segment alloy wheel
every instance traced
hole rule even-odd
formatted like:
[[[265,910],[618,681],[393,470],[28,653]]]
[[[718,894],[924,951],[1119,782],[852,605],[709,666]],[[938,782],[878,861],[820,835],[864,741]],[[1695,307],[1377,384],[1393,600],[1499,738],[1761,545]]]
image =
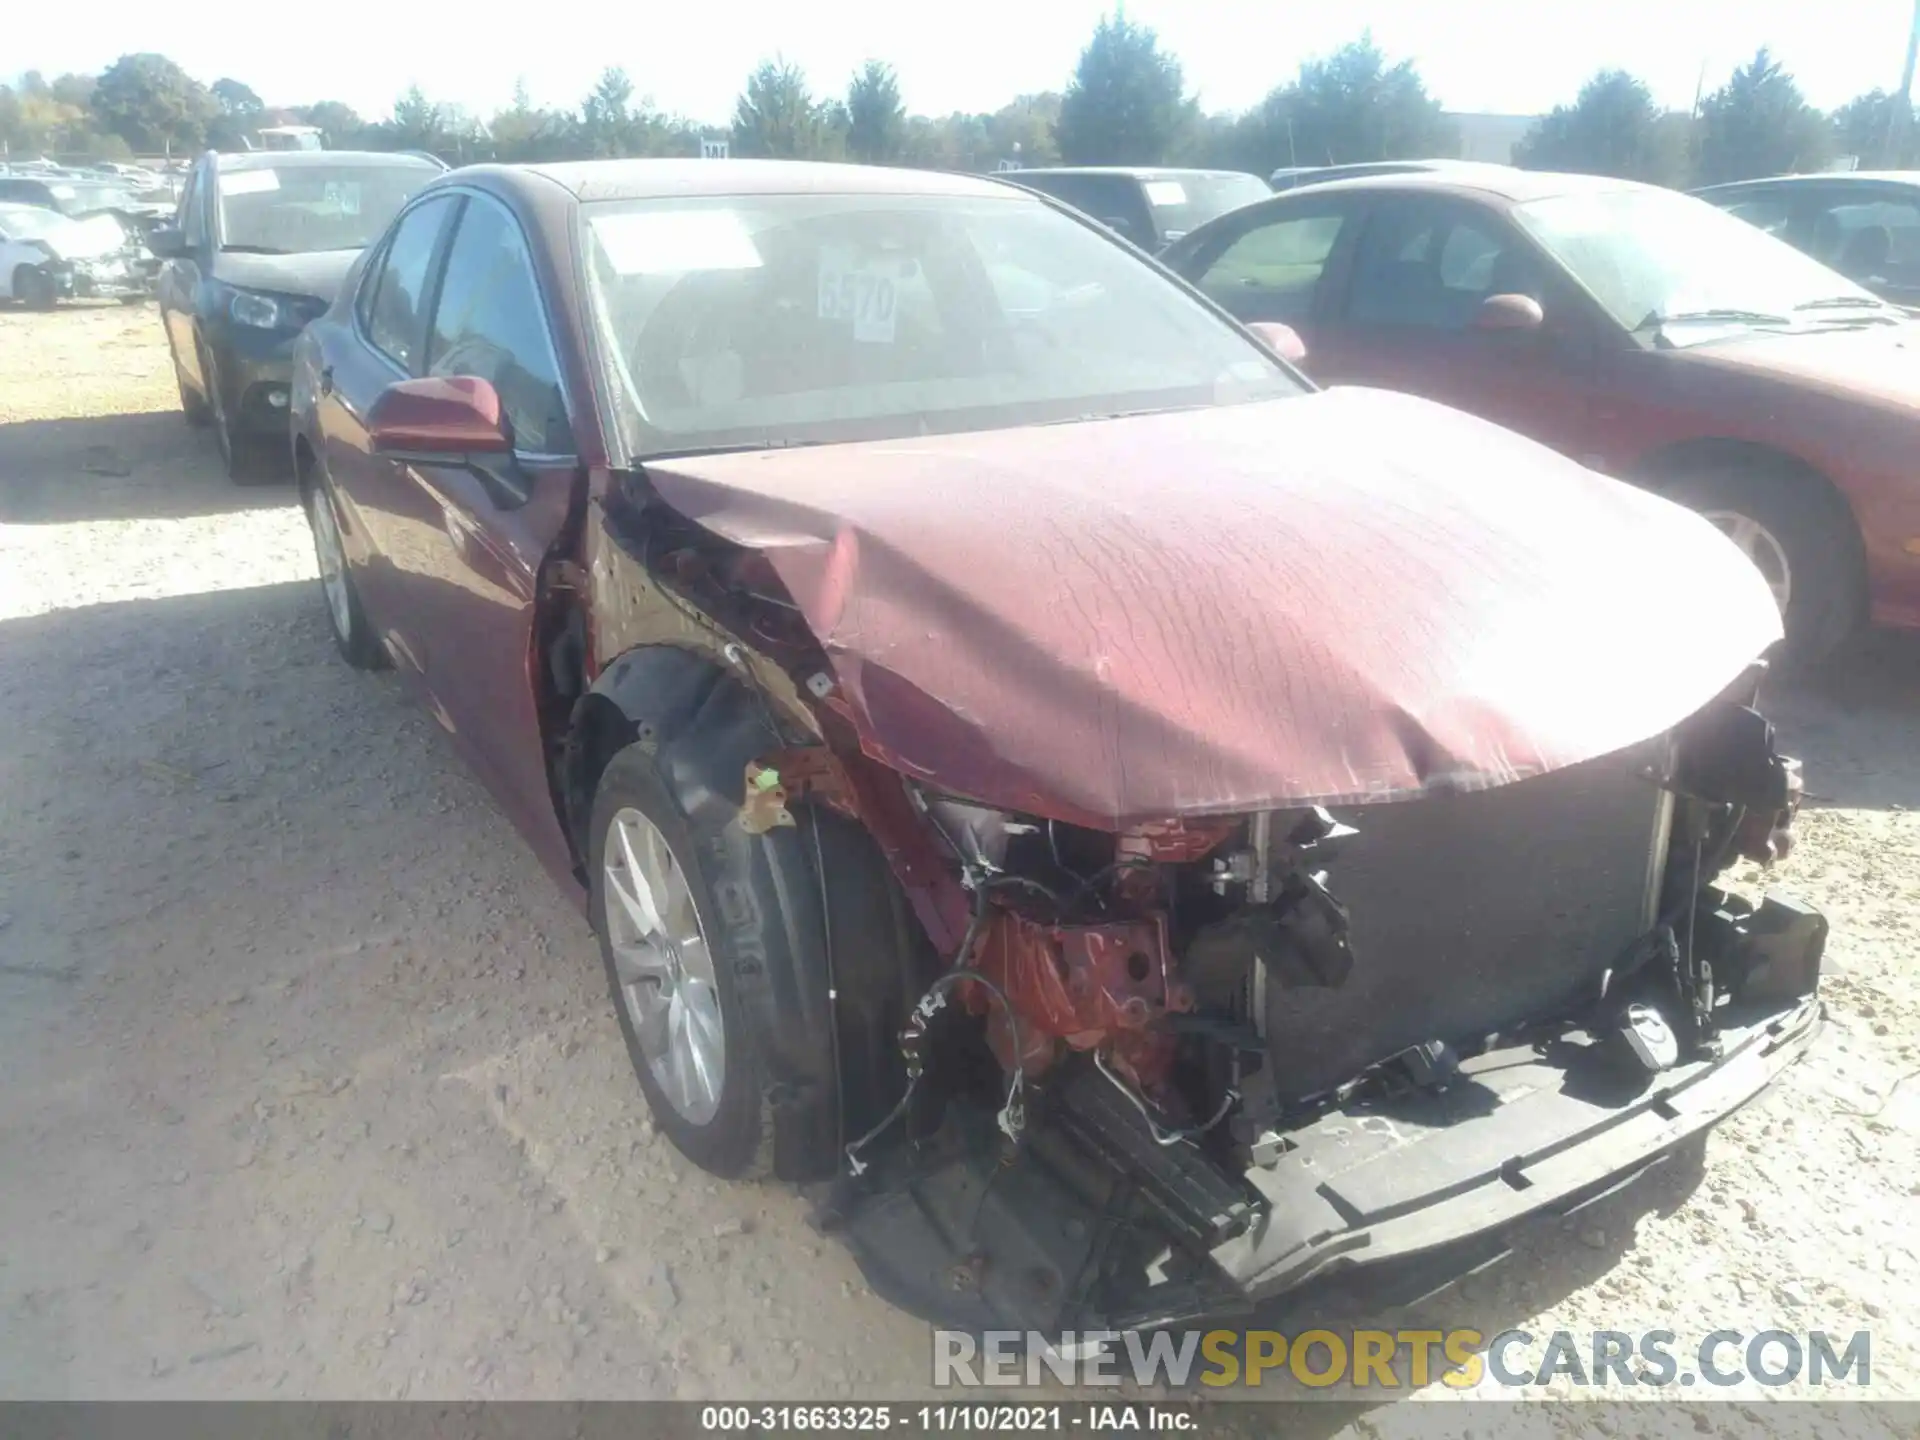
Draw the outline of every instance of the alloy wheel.
[[[676,1112],[691,1124],[706,1125],[717,1114],[725,1081],[726,1039],[712,959],[686,875],[658,827],[636,808],[622,808],[614,814],[605,843],[603,866],[608,934],[620,997],[655,1083]]]
[[[1730,539],[1760,572],[1774,598],[1781,613],[1785,614],[1792,597],[1792,569],[1785,548],[1773,533],[1752,517],[1732,511],[1706,511],[1704,517]]]
[[[314,542],[320,581],[337,636],[344,644],[352,639],[353,613],[347,581],[344,549],[330,501],[322,486],[315,484],[309,489],[307,509]]]

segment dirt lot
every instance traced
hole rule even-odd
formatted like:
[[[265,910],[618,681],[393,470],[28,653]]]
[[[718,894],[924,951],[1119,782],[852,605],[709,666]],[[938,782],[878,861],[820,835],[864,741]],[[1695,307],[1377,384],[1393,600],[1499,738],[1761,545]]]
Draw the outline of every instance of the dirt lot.
[[[653,1135],[618,1039],[590,935],[392,678],[358,676],[336,661],[312,586],[307,534],[286,488],[233,489],[219,475],[209,441],[184,427],[154,312],[114,307],[0,316],[0,1236],[0,1393],[10,1397],[525,1397],[918,1395],[929,1383],[928,1332],[882,1305],[787,1189],[710,1184]],[[1541,1224],[1512,1259],[1409,1315],[1317,1309],[1317,1323],[1676,1331],[1685,1343],[1716,1329],[1872,1330],[1872,1394],[1919,1397],[1920,1079],[1920,997],[1914,944],[1920,919],[1920,643],[1880,636],[1821,690],[1774,700],[1812,791],[1800,849],[1778,880],[1824,906],[1834,925],[1831,1027],[1808,1062],[1712,1137],[1703,1161],[1658,1170],[1570,1225]],[[1407,1410],[1328,1411],[1326,1429],[1379,1435],[1409,1429]],[[1751,1434],[1758,1410],[1705,1406],[1697,1428]]]

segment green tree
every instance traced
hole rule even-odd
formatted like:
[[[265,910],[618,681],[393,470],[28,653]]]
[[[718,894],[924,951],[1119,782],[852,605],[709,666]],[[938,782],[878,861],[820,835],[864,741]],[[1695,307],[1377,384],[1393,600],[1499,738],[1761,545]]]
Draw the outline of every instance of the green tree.
[[[1536,123],[1515,149],[1514,163],[1528,169],[1577,172],[1677,186],[1686,182],[1685,125],[1677,126],[1655,104],[1647,84],[1618,69],[1601,71],[1584,85],[1573,105],[1560,106]]]
[[[299,122],[321,129],[326,145],[331,148],[357,148],[365,142],[367,127],[366,123],[356,111],[342,102],[332,101],[322,101],[294,108],[294,112]]]
[[[494,159],[504,162],[537,162],[576,157],[585,150],[577,119],[569,114],[534,105],[522,81],[515,86],[511,103],[493,116],[489,124]]]
[[[1796,83],[1763,46],[1750,63],[1735,70],[1727,84],[1703,101],[1698,136],[1698,183],[1711,184],[1818,169],[1833,155],[1833,131],[1828,121],[1806,103]]]
[[[96,76],[68,72],[58,77],[47,85],[47,92],[53,100],[81,111],[91,111],[94,92],[98,84]]]
[[[389,119],[371,127],[371,137],[379,148],[398,150],[422,150],[441,156],[455,148],[455,136],[445,107],[429,99],[417,84],[409,87],[395,102]]]
[[[216,80],[208,89],[224,115],[244,120],[258,116],[265,109],[264,104],[256,92],[242,82],[224,77]]]
[[[906,112],[901,100],[897,77],[892,67],[876,60],[869,60],[855,76],[850,84],[846,101],[846,148],[852,158],[869,163],[888,163],[899,158],[905,144]]]
[[[218,108],[208,90],[167,57],[152,53],[125,54],[100,76],[92,95],[92,109],[99,122],[138,151],[190,149],[204,141],[208,123]]]
[[[991,152],[990,161],[1013,160],[1026,167],[1057,164],[1061,159],[1056,140],[1056,132],[1062,111],[1063,97],[1059,91],[1022,95],[985,119],[984,131]]]
[[[1103,16],[1079,60],[1074,77],[1063,95],[1055,135],[1060,158],[1071,164],[1149,164],[1163,162],[1196,111],[1186,95],[1182,70],[1177,58],[1161,50],[1156,32],[1117,13]]]
[[[814,100],[801,69],[778,57],[762,63],[750,76],[745,89],[736,102],[731,139],[731,152],[741,157],[821,158],[832,152],[835,140],[830,109]]]
[[[1906,117],[1898,116],[1899,98],[1878,88],[1850,101],[1833,114],[1834,139],[1839,153],[1856,157],[1862,167],[1913,168],[1920,160],[1920,144],[1916,144],[1916,128],[1911,104]]]
[[[1305,62],[1294,81],[1272,92],[1240,122],[1229,142],[1239,165],[1264,174],[1280,166],[1344,164],[1388,159],[1444,157],[1457,153],[1459,137],[1409,60],[1390,65],[1369,32],[1328,57]]]
[[[592,157],[614,157],[640,152],[635,142],[640,120],[632,106],[634,87],[625,70],[619,67],[608,67],[581,105],[579,130],[585,154]]]

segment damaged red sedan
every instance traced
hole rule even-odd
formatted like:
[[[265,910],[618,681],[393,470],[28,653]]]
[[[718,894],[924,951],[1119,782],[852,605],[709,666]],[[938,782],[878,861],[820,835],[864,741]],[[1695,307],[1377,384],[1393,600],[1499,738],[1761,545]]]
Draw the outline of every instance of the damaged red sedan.
[[[947,1324],[1114,1331],[1230,1312],[1349,1266],[1411,1276],[1481,1259],[1522,1215],[1577,1209],[1751,1099],[1814,1036],[1825,921],[1789,899],[1745,900],[1718,882],[1737,857],[1767,862],[1787,843],[1800,782],[1754,702],[1780,616],[1762,579],[1706,521],[1478,419],[1385,391],[1317,392],[1257,336],[1103,231],[1039,196],[984,180],[876,168],[660,161],[457,170],[419,192],[300,343],[293,387],[295,457],[334,635],[350,663],[400,668],[552,872],[588,908],[639,1085],[666,1135],[708,1171],[806,1180],[882,1295]]]

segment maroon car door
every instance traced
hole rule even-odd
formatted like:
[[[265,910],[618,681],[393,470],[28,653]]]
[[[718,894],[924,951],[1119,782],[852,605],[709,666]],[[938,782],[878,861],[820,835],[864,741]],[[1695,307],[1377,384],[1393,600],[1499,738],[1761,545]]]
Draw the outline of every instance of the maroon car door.
[[[565,874],[568,854],[552,800],[533,677],[535,600],[541,568],[565,528],[584,483],[543,299],[525,236],[515,215],[490,194],[466,194],[437,268],[419,368],[426,375],[483,377],[496,387],[514,444],[514,455],[486,467],[417,463],[392,466],[394,484],[380,521],[389,529],[382,548],[392,568],[394,605],[403,614],[436,714],[545,862]]]
[[[1320,384],[1362,384],[1417,394],[1503,424],[1587,462],[1599,454],[1593,388],[1599,349],[1589,309],[1533,246],[1500,214],[1452,197],[1402,195],[1376,198],[1355,241],[1342,292],[1310,336],[1306,370]],[[1495,294],[1525,294],[1540,303],[1546,320],[1535,329],[1490,330],[1481,327],[1482,306]]]
[[[335,494],[343,536],[364,610],[406,679],[424,680],[424,658],[411,614],[401,597],[395,557],[407,553],[404,519],[407,493],[394,463],[371,452],[365,418],[379,394],[391,383],[416,376],[424,349],[428,285],[461,197],[433,191],[404,211],[364,268],[349,314],[326,323],[320,375],[316,379],[315,413],[324,469]]]

